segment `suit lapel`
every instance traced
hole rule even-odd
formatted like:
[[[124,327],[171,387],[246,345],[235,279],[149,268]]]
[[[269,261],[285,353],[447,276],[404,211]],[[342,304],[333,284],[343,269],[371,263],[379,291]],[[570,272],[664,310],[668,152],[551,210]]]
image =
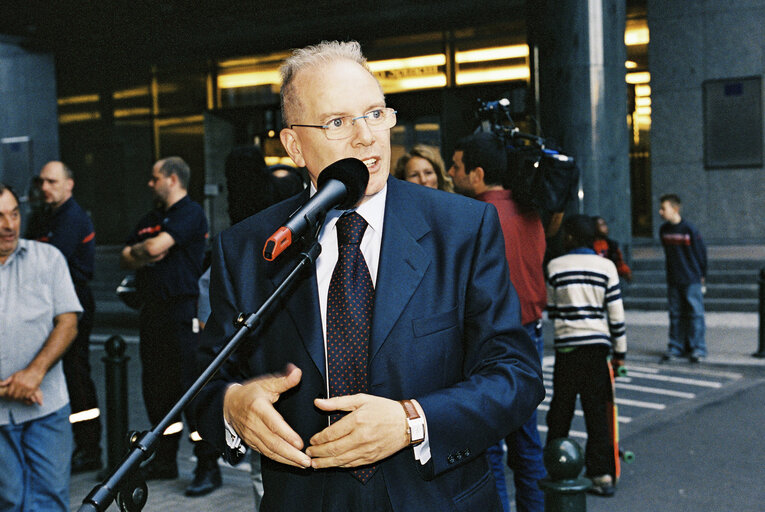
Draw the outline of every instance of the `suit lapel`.
[[[298,281],[287,294],[288,299],[282,302],[294,324],[304,346],[324,380],[326,380],[324,347],[319,304],[316,271],[312,264],[310,269],[304,269],[309,274]],[[275,288],[279,286],[294,268],[300,256],[290,258],[284,253],[286,263],[274,270],[270,278]],[[305,194],[301,195],[296,207],[305,202],[308,197],[308,190]]]
[[[391,177],[388,181],[388,186],[382,244],[375,293],[372,333],[370,344],[370,360],[371,362],[386,340],[391,330],[417,288],[430,262],[430,258],[418,241],[431,230],[420,214],[410,206],[416,202],[409,196],[398,180]]]

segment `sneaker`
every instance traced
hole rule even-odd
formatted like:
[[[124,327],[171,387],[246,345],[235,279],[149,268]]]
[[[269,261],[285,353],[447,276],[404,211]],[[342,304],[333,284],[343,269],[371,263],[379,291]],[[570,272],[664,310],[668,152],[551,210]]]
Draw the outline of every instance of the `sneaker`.
[[[615,487],[611,475],[606,474],[590,478],[592,481],[592,487],[587,492],[597,495],[607,497],[613,496],[615,492]]]
[[[185,495],[191,497],[203,496],[210,493],[222,485],[221,473],[217,461],[214,461],[214,465],[198,462],[194,472],[194,478],[190,485],[185,489]]]
[[[692,355],[689,358],[690,363],[696,364],[700,362],[704,359],[704,356]]]
[[[680,360],[682,357],[679,355],[672,353],[667,352],[663,355],[660,361],[661,362],[668,362]]]

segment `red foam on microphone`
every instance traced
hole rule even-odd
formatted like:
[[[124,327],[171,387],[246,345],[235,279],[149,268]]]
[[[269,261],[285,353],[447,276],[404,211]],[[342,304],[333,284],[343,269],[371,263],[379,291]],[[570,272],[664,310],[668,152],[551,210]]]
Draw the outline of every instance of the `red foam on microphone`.
[[[282,226],[268,239],[264,247],[263,254],[264,258],[268,261],[272,261],[288,247],[292,244],[292,232],[287,227]]]

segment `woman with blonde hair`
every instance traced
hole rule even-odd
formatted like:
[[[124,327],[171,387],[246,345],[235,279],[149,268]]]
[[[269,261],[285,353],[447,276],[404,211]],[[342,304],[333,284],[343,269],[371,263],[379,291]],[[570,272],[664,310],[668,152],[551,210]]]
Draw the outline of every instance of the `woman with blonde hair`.
[[[394,173],[397,178],[432,188],[436,188],[448,192],[454,192],[451,178],[445,172],[445,168],[444,163],[438,148],[422,144],[417,144],[407,153],[398,160]]]

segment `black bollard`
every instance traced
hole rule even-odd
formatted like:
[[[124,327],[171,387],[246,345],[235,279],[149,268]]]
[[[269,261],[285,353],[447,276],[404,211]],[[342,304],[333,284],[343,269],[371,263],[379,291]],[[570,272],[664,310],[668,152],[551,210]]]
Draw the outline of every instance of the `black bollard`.
[[[765,358],[765,268],[760,270],[759,283],[759,344],[758,351],[751,356],[759,358]]]
[[[543,452],[544,463],[549,476],[539,481],[539,487],[543,490],[545,497],[545,512],[586,512],[586,490],[590,488],[592,484],[590,480],[580,476],[585,463],[581,448],[576,442],[569,438],[554,439],[546,445]]]
[[[109,338],[105,345],[107,356],[102,358],[105,365],[107,445],[107,469],[106,474],[108,474],[118,466],[128,451],[128,411],[127,388],[127,363],[130,358],[125,355],[126,346],[124,340],[116,335]]]

